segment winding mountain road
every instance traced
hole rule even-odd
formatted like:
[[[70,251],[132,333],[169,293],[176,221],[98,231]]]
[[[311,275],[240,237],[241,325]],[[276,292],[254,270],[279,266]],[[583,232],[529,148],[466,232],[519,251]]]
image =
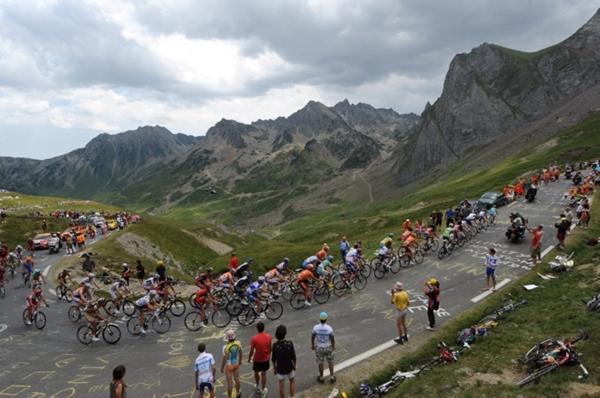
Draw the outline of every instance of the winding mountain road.
[[[73,397],[106,397],[113,367],[119,364],[127,365],[128,392],[130,397],[192,397],[192,365],[197,353],[196,345],[203,341],[219,362],[223,331],[209,326],[203,332],[192,333],[185,329],[182,318],[172,318],[173,324],[170,333],[157,335],[150,331],[146,337],[133,337],[127,332],[124,321],[119,320],[123,337],[117,345],[110,346],[101,341],[88,346],[82,346],[75,337],[76,326],[66,319],[67,303],[54,301],[49,309],[44,310],[49,319],[46,328],[41,331],[23,325],[21,318],[27,289],[18,287],[17,279],[8,284],[6,297],[0,300],[0,397],[58,398]],[[390,341],[395,335],[394,311],[389,302],[388,291],[395,281],[401,280],[412,295],[409,332],[413,336],[426,332],[426,299],[422,293],[423,281],[430,277],[439,278],[442,289],[442,305],[437,315],[440,325],[493,293],[484,293],[483,258],[488,247],[495,246],[503,262],[498,272],[498,281],[503,287],[529,270],[529,238],[521,244],[509,244],[504,237],[509,211],[518,211],[528,218],[531,225],[543,224],[545,228],[544,249],[555,243],[553,225],[565,203],[561,198],[569,183],[562,180],[540,188],[536,203],[516,202],[499,211],[498,224],[477,236],[464,247],[442,261],[429,254],[422,265],[403,270],[382,280],[370,279],[365,290],[339,299],[333,296],[327,304],[295,312],[287,304],[283,317],[277,322],[267,322],[267,331],[272,334],[280,322],[288,326],[288,338],[294,342],[298,354],[297,387],[300,392],[315,383],[316,365],[309,343],[312,326],[316,323],[320,311],[327,310],[336,335],[337,345],[335,362],[342,367],[348,367],[379,351],[386,350],[392,354],[396,348]],[[251,365],[242,366],[243,391],[246,397],[254,385]],[[254,327],[238,328],[237,332],[247,354],[249,341],[255,331]],[[61,256],[39,257],[38,262],[49,269]],[[218,374],[217,397],[225,396],[223,375]],[[274,397],[277,390],[274,378],[269,372],[269,397]],[[57,301],[46,288],[46,296]]]

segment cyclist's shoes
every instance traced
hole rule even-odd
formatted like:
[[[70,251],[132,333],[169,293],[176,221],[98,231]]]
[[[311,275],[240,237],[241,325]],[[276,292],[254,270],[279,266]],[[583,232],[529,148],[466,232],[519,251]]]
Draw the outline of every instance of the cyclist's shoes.
[[[266,314],[262,313],[259,314],[259,319],[262,320],[266,319]]]
[[[26,320],[25,323],[27,325],[32,325],[32,322],[30,320]]]
[[[146,329],[145,328],[141,328],[140,330],[141,334],[142,334],[146,335],[147,333]]]
[[[204,318],[204,320],[202,322],[205,326],[208,325],[209,321],[208,318]]]
[[[308,307],[310,307],[312,304],[309,302],[305,300],[304,305]]]
[[[243,305],[249,305],[249,303],[246,299],[242,299],[241,302]]]
[[[94,336],[91,338],[92,342],[96,342],[100,340],[98,337]]]

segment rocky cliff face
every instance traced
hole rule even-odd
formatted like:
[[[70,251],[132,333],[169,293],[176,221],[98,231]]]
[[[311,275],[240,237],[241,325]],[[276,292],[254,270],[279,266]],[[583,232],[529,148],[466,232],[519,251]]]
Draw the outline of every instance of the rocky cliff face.
[[[474,49],[470,53],[456,55],[450,65],[444,84],[442,95],[432,106],[427,106],[422,115],[423,120],[410,145],[409,156],[398,161],[396,166],[400,183],[410,182],[437,167],[448,165],[462,158],[474,148],[513,139],[535,122],[542,119],[564,104],[597,87],[600,82],[600,10],[580,29],[568,39],[556,45],[534,53],[525,53],[486,43]],[[572,116],[573,123],[589,114],[595,105],[577,109],[580,117]]]

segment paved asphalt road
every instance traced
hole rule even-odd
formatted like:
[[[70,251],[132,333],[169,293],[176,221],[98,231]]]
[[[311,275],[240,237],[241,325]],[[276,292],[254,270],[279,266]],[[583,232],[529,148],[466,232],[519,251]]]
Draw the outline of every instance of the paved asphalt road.
[[[12,282],[8,286],[6,298],[0,300],[0,397],[58,398],[63,397],[107,397],[112,367],[122,363],[126,365],[129,397],[191,397],[192,367],[198,342],[204,342],[219,361],[222,347],[222,331],[211,326],[199,333],[192,333],[185,329],[182,318],[174,318],[171,331],[163,336],[150,332],[146,337],[132,337],[122,322],[122,340],[115,346],[110,346],[101,341],[85,347],[76,340],[74,324],[66,319],[67,303],[57,301],[45,310],[49,322],[43,331],[24,326],[21,317],[27,290]],[[295,311],[288,307],[280,321],[267,323],[267,331],[273,334],[276,326],[281,323],[288,326],[288,337],[294,342],[298,355],[297,386],[299,392],[314,384],[317,373],[314,355],[309,346],[310,333],[320,311],[327,310],[337,338],[336,363],[350,363],[359,354],[388,342],[395,336],[394,314],[387,292],[396,280],[401,280],[412,295],[413,305],[410,309],[410,334],[426,333],[426,301],[422,293],[422,284],[429,276],[441,280],[442,303],[438,316],[439,325],[473,305],[472,298],[481,294],[484,281],[482,259],[488,246],[496,247],[503,262],[498,271],[498,281],[515,278],[529,269],[529,237],[521,244],[509,244],[504,237],[509,211],[518,211],[528,218],[531,225],[543,224],[545,229],[544,249],[555,243],[554,223],[564,204],[562,197],[568,186],[566,180],[540,188],[536,204],[518,202],[499,210],[498,225],[480,234],[449,258],[439,261],[430,253],[423,264],[376,281],[372,276],[365,290],[340,299],[334,297],[324,306],[315,305],[310,309]],[[242,371],[244,397],[248,396],[254,384],[250,365],[244,364]],[[256,328],[238,328],[238,335],[246,348]],[[40,256],[42,266],[53,265],[61,256]],[[269,396],[276,396],[276,385],[270,372]],[[223,378],[221,374],[217,384],[219,398],[224,395]],[[47,292],[47,297],[56,301],[55,297]]]

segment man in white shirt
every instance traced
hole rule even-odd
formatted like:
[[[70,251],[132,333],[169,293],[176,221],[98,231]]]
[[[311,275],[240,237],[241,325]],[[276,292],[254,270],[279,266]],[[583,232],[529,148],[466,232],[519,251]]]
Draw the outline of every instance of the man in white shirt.
[[[325,312],[321,312],[319,317],[320,323],[314,326],[311,338],[311,346],[312,350],[315,350],[319,371],[318,382],[323,382],[324,362],[327,361],[328,363],[330,374],[330,382],[333,383],[337,380],[334,374],[334,366],[333,362],[334,358],[335,342],[334,333],[332,328],[327,322],[328,314]]]
[[[194,367],[195,371],[194,374],[194,389],[200,392],[199,393],[198,398],[203,398],[205,388],[209,389],[210,398],[215,398],[214,385],[216,372],[215,361],[213,355],[205,352],[206,348],[205,343],[200,343],[198,346],[199,355],[195,361]]]

